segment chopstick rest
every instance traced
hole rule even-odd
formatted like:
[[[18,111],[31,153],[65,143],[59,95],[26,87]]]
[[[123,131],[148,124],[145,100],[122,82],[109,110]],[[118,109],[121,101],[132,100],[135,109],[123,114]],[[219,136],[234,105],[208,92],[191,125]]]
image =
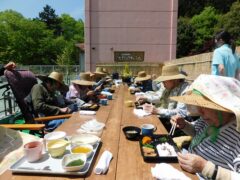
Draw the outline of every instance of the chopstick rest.
[[[110,162],[112,158],[112,153],[108,151],[104,151],[101,156],[94,170],[95,174],[105,174],[107,171],[109,167]]]

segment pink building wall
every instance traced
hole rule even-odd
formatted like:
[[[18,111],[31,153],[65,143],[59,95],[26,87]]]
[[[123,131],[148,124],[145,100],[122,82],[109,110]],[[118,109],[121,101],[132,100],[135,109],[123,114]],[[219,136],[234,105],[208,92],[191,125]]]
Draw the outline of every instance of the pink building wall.
[[[95,71],[95,67],[96,63],[114,63],[114,51],[144,51],[144,62],[160,62],[176,58],[176,45],[177,23],[178,0],[85,0],[85,64],[86,70]]]

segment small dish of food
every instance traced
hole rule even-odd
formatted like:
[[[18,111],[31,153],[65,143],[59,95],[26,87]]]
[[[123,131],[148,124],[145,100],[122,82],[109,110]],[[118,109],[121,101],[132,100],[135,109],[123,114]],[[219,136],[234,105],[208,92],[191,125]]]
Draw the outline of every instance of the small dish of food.
[[[65,140],[59,139],[57,140],[53,140],[48,143],[47,146],[48,151],[51,156],[52,157],[54,158],[63,156],[66,150],[67,145],[68,147],[69,142]]]
[[[89,144],[94,145],[99,142],[100,142],[101,138],[98,137],[94,135],[90,134],[79,134],[81,135],[76,135],[71,137],[70,139],[72,146],[76,145]]]
[[[134,140],[138,140],[138,139],[140,135],[141,129],[137,127],[133,126],[127,126],[122,129],[127,139]]]
[[[81,144],[83,145],[78,145],[74,146],[71,148],[71,152],[74,154],[86,154],[87,158],[93,153],[93,146],[89,144]]]
[[[62,162],[62,166],[65,171],[79,171],[85,166],[87,159],[87,158],[86,154],[81,153],[79,154],[68,154],[64,156]]]

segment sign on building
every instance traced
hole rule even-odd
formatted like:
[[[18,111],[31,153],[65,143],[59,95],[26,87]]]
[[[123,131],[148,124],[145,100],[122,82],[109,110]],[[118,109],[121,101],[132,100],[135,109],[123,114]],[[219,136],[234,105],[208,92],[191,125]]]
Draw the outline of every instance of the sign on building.
[[[140,62],[144,61],[144,51],[137,51],[133,52],[129,51],[115,51],[114,54],[114,61],[117,62]]]

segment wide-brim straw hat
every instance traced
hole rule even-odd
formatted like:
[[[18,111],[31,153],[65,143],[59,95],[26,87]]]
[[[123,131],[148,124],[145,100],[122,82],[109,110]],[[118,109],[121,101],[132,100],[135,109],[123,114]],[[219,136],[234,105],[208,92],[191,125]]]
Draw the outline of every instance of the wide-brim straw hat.
[[[136,78],[135,77],[135,82],[139,82],[144,81],[151,79],[151,75],[146,75],[148,74],[144,71],[140,71],[139,73],[138,71],[138,74]]]
[[[155,81],[159,81],[159,82],[178,79],[186,79],[186,76],[180,73],[180,72],[178,68],[178,66],[174,65],[166,65],[168,66],[163,66],[161,76],[160,76],[156,79],[155,80]]]
[[[92,81],[92,75],[94,75],[90,72],[85,72],[87,73],[81,73],[79,74],[80,78],[80,80],[75,80],[71,81],[72,83],[77,84],[83,86],[90,86],[94,85],[94,83],[96,82]]]
[[[61,85],[60,90],[65,92],[68,91],[69,87],[65,84],[63,78],[64,80],[63,74],[55,71],[51,72],[48,76],[46,75],[37,75],[36,77],[40,79],[40,80],[44,82],[45,81],[48,79],[49,79],[59,82]]]
[[[97,75],[101,75],[105,76],[106,74],[103,70],[103,68],[99,67],[97,67],[95,72],[93,73]]]
[[[196,94],[191,91],[192,92],[187,92],[189,93],[182,96],[176,96],[170,97],[170,99],[175,101],[182,102],[182,103],[197,106],[212,109],[227,112],[233,112],[215,103],[209,99],[205,96]]]

